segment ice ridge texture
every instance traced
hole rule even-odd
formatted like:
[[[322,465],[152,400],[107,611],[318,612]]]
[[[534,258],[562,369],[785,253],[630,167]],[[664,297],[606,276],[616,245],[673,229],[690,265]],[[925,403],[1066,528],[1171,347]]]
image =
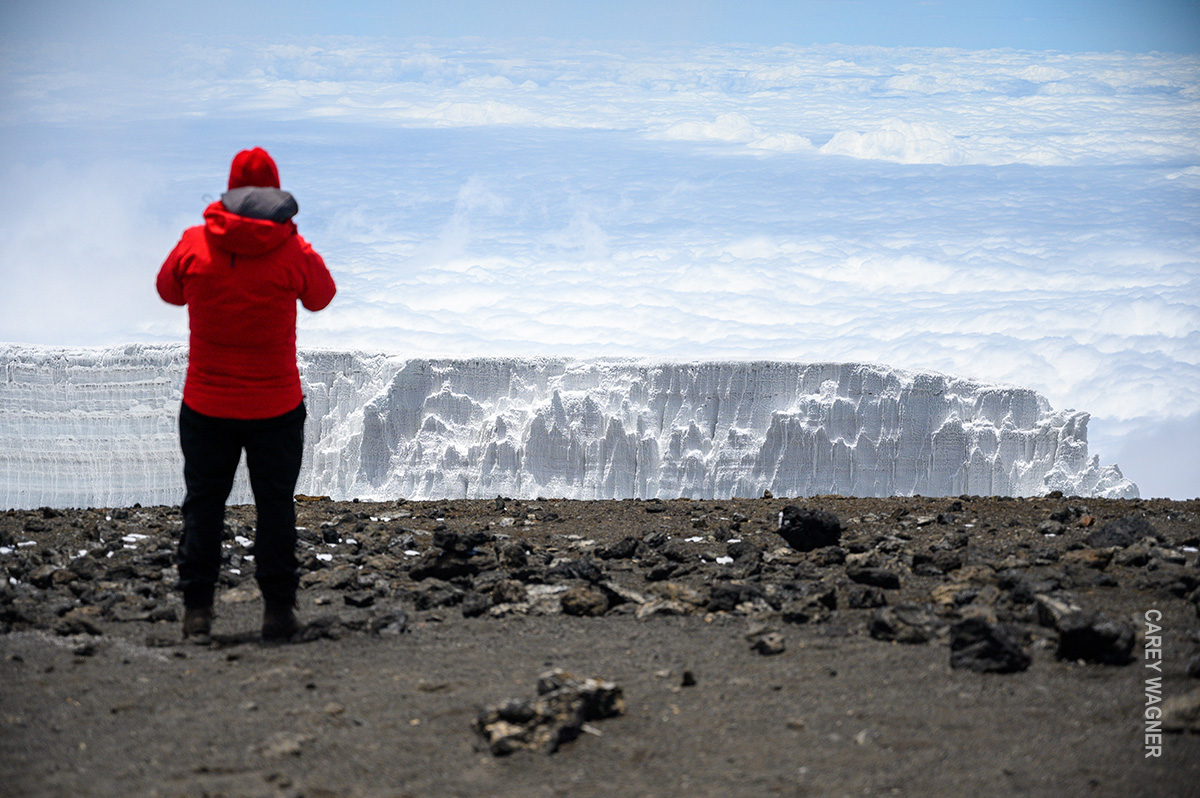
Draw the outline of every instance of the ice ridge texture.
[[[1137,498],[1137,486],[1087,452],[1087,412],[1055,410],[1033,390],[864,364],[772,362],[667,363],[633,360],[521,359],[410,359],[382,354],[302,350],[299,358],[309,414],[299,492],[343,499],[546,497],[587,499],[761,496],[857,495],[1041,495],[1056,489],[1070,495]],[[176,424],[186,363],[186,347],[137,345],[100,350],[0,345],[0,486],[2,507],[176,505],[184,494]],[[248,483],[240,473],[231,502],[251,501]]]

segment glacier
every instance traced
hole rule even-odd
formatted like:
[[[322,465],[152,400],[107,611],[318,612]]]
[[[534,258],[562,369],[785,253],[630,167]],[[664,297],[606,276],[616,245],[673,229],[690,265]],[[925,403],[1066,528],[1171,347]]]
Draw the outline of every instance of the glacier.
[[[581,499],[752,497],[769,490],[774,496],[1041,495],[1056,489],[1068,495],[1137,498],[1138,486],[1088,452],[1086,411],[1056,411],[1034,390],[860,363],[746,362],[660,362],[630,359],[517,358],[425,359],[378,353],[302,350],[298,357],[308,410],[304,463],[297,492],[343,499],[554,497]],[[0,507],[23,508],[176,504],[183,498],[182,463],[177,437],[177,417],[187,359],[187,346],[135,344],[101,349],[0,344]],[[242,466],[230,502],[252,501]]]

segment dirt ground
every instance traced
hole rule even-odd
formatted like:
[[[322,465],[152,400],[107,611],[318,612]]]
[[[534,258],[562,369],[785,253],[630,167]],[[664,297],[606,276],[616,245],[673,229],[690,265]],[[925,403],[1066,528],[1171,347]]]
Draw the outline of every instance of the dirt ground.
[[[304,632],[287,645],[260,642],[261,605],[252,577],[253,507],[231,507],[214,635],[205,645],[181,640],[172,553],[180,525],[177,507],[10,511],[0,518],[0,684],[0,795],[27,796],[1120,796],[1200,796],[1200,725],[1187,713],[1159,738],[1161,756],[1147,756],[1147,679],[1161,675],[1161,696],[1174,704],[1196,697],[1200,626],[1200,501],[961,498],[604,501],[298,502]],[[579,725],[552,753],[542,748],[496,755],[475,722],[484,708],[536,697],[539,677],[554,669],[616,683],[624,697],[623,713]],[[830,513],[841,523],[833,545],[788,544],[780,533],[780,513],[789,505]],[[976,619],[1002,641],[978,658],[958,651],[967,619]],[[1161,660],[1146,656],[1161,641]]]

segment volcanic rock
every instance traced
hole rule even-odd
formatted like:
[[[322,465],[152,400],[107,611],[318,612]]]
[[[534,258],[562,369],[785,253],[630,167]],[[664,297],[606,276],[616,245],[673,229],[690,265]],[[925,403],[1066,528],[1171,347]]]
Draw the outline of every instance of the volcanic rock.
[[[590,586],[580,586],[571,589],[561,595],[560,601],[563,613],[568,615],[581,616],[601,616],[609,609],[609,600],[607,594],[599,588]]]
[[[1110,522],[1087,536],[1086,541],[1092,548],[1126,547],[1143,538],[1155,535],[1155,530],[1151,523],[1142,515],[1129,515],[1123,518]]]
[[[929,608],[923,605],[902,605],[895,607],[886,607],[878,609],[873,613],[868,625],[868,631],[871,637],[881,640],[912,644],[926,643],[933,638],[939,625],[939,621]]]
[[[1056,624],[1060,635],[1056,656],[1064,660],[1080,660],[1101,664],[1124,665],[1130,663],[1135,637],[1135,630],[1130,624],[1108,618],[1098,612],[1083,610],[1067,614]]]
[[[957,669],[963,668],[979,672],[1010,673],[1028,669],[1031,659],[1021,648],[1004,627],[980,617],[969,617],[950,627],[950,667]]]
[[[901,585],[899,575],[893,570],[881,567],[861,566],[850,565],[846,569],[846,576],[856,583],[887,589],[899,589]]]
[[[784,507],[780,515],[778,533],[790,547],[805,552],[828,546],[833,546],[839,543],[843,527],[839,517],[827,511],[802,508],[792,504]]]
[[[529,749],[551,754],[558,750],[561,745],[577,738],[589,722],[621,715],[626,711],[622,690],[616,683],[594,679],[580,679],[562,671],[557,670],[542,675],[538,681],[536,698],[532,700],[513,699],[481,710],[474,723],[474,728],[486,740],[492,755],[503,756],[520,749]]]

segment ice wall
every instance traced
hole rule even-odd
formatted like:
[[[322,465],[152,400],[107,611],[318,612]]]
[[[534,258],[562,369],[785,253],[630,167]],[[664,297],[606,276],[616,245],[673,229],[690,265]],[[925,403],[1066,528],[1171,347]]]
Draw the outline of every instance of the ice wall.
[[[309,414],[299,492],[371,499],[554,496],[577,498],[758,496],[767,488],[776,495],[1038,495],[1057,488],[1068,494],[1135,497],[1138,489],[1114,467],[1088,456],[1085,412],[1052,410],[1043,398],[1029,390],[861,364],[764,362],[664,363],[624,360],[514,359],[428,360],[310,350],[299,355]],[[132,346],[103,350],[70,350],[1,345],[0,350],[0,507],[77,506],[178,503],[184,490],[175,427],[187,352],[182,346]],[[232,501],[251,499],[243,475]]]

